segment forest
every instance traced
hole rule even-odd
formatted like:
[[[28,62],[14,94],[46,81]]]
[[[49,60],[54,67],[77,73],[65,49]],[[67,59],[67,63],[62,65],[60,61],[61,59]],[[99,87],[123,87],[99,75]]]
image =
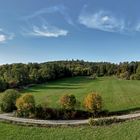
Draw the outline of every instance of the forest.
[[[69,61],[57,61],[42,63],[32,63],[24,64],[20,63],[12,64],[1,65],[0,68],[0,91],[3,91],[10,88],[22,88],[29,85],[35,84],[39,84],[47,82],[47,81],[59,79],[64,77],[85,76],[90,76],[94,78],[97,76],[97,77],[106,76],[115,76],[121,79],[132,80],[140,80],[140,62],[125,62],[117,64],[106,62],[86,62],[82,60],[73,60]]]

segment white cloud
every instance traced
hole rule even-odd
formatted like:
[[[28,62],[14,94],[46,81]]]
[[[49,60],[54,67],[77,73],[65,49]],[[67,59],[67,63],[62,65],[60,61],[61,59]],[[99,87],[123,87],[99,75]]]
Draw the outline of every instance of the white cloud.
[[[122,33],[126,30],[125,23],[123,19],[120,19],[115,17],[109,12],[104,11],[100,11],[95,13],[90,13],[82,12],[79,17],[79,23],[84,25],[85,26],[89,28],[91,28],[104,31],[111,32],[118,32]]]
[[[24,35],[28,35],[42,37],[54,37],[56,38],[62,36],[66,36],[68,33],[68,31],[64,29],[58,28],[56,24],[55,25],[47,20],[46,21],[46,16],[49,15],[56,13],[56,14],[60,14],[64,19],[67,23],[74,26],[73,20],[71,18],[68,13],[68,8],[63,5],[56,5],[54,6],[42,9],[39,10],[30,15],[26,16],[21,19],[25,20],[28,24],[27,27],[23,27],[21,33]],[[35,26],[35,21],[37,21],[37,23]],[[29,31],[28,29],[29,27]]]
[[[13,33],[9,33],[0,28],[0,43],[4,43],[9,40],[12,40],[14,38],[14,34]]]
[[[66,36],[68,33],[68,31],[63,29],[60,29],[56,27],[52,26],[46,26],[44,25],[40,27],[36,26],[34,26],[32,27],[32,31],[27,33],[28,35],[42,37],[55,37],[56,38],[62,36]]]
[[[2,43],[6,41],[6,36],[2,34],[0,34],[0,42]]]
[[[23,17],[23,19],[28,20],[34,18],[39,17],[44,14],[47,14],[58,13],[62,15],[68,24],[73,25],[74,25],[74,24],[70,16],[69,16],[67,7],[66,7],[63,5],[58,5],[50,7],[42,9],[41,9],[35,12],[31,15]]]

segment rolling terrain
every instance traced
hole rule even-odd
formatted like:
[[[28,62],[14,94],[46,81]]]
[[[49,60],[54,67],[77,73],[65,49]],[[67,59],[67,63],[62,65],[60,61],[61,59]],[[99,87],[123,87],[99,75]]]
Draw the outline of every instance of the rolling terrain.
[[[48,106],[58,108],[56,107],[60,107],[59,104],[59,97],[65,94],[74,94],[77,98],[79,101],[83,102],[84,97],[88,94],[92,92],[96,92],[102,96],[103,100],[103,109],[105,109],[111,111],[117,111],[134,110],[139,108],[140,106],[140,81],[136,80],[120,80],[116,78],[112,77],[104,77],[98,78],[95,80],[91,79],[87,77],[75,77],[71,78],[66,78],[46,83],[46,84],[37,85],[33,87],[29,88],[24,91],[26,93],[32,93],[34,96],[38,104],[44,102],[48,102]],[[82,106],[81,104],[81,108],[83,108]]]

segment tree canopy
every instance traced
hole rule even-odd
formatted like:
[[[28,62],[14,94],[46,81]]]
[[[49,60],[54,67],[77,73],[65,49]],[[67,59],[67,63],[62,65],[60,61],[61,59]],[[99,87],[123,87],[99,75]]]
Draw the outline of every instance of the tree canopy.
[[[5,89],[12,88],[20,88],[26,86],[26,85],[43,83],[52,80],[58,79],[63,77],[82,76],[90,76],[95,74],[98,76],[110,76],[115,75],[120,78],[127,79],[131,79],[129,78],[136,79],[140,79],[140,62],[126,62],[118,64],[111,63],[105,62],[86,62],[82,60],[73,60],[69,61],[57,61],[42,63],[35,63],[21,64],[23,63],[1,65],[0,68],[0,91],[4,91]]]

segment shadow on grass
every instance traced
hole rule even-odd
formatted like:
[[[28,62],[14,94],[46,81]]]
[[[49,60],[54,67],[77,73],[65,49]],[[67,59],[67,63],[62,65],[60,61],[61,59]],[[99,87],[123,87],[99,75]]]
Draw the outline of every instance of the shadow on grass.
[[[64,78],[52,81],[48,82],[50,83],[58,85],[68,85],[66,84],[70,85],[74,85],[88,83],[93,82],[93,79],[90,79],[90,78],[86,76],[81,76],[83,77],[74,77]],[[97,79],[94,81],[98,81],[101,79]]]
[[[24,90],[26,89],[24,89],[20,92],[25,93],[27,93],[30,92],[28,93],[37,92],[39,91],[35,90],[29,88],[29,89]]]
[[[80,89],[83,87],[76,86],[72,87],[74,86],[56,86],[52,85],[54,86],[48,86],[50,85],[46,86],[45,85],[43,86],[34,86],[36,87],[26,89],[25,92],[40,92],[40,90],[56,90],[56,89],[60,90],[67,89],[67,90],[72,89]]]
[[[64,89],[80,89],[82,87],[69,87],[65,86],[67,87],[62,86],[64,87],[56,86],[46,86],[39,88],[42,90],[55,89],[61,89],[59,90]]]
[[[136,111],[140,111],[140,107],[135,107],[137,108],[133,108],[124,110],[117,111],[109,112],[108,115],[117,115],[128,114]]]
[[[87,84],[93,82],[93,80],[92,80],[87,77],[72,77],[74,78],[69,78],[63,79],[59,80],[61,79],[55,81],[51,81],[43,84],[33,85],[33,86],[26,89],[25,92],[38,92],[38,90],[44,90],[53,89],[51,90],[56,89],[60,90],[63,89],[79,89],[83,88],[79,85],[83,84]],[[99,79],[95,80],[98,81],[99,81]]]

